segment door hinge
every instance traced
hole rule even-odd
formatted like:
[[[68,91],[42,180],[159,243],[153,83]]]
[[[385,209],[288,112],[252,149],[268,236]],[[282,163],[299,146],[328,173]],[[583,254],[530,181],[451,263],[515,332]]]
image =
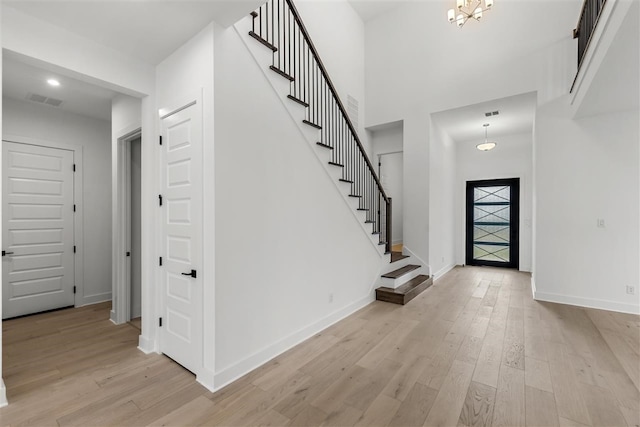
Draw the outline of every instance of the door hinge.
[[[73,208],[73,212],[76,212],[76,206],[74,203]]]
[[[162,141],[163,139],[161,134],[159,137],[159,145],[162,145],[163,141]]]
[[[76,245],[74,245],[73,248],[73,253],[76,253]]]
[[[163,200],[162,195],[157,196],[159,197],[159,206],[162,206],[163,202]]]
[[[159,266],[162,266],[163,265],[163,261],[162,257],[159,257]]]
[[[131,256],[131,252],[127,251],[126,254],[127,257],[130,257]]]
[[[76,294],[76,286],[73,286],[73,294]]]
[[[159,327],[162,327],[162,317],[160,317],[159,320]]]
[[[74,162],[73,167],[73,172],[76,172],[76,165]]]

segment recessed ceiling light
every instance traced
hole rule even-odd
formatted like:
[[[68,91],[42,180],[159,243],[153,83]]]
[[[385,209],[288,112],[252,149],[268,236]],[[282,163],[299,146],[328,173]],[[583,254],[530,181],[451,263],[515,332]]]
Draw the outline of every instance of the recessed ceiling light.
[[[58,80],[54,79],[49,79],[48,78],[47,83],[51,86],[57,87],[60,86],[60,82]]]

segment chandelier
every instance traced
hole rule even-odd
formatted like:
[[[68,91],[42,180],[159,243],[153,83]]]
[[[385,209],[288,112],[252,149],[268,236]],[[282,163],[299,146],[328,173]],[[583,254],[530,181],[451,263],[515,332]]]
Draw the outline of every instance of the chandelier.
[[[485,139],[484,143],[481,143],[476,146],[477,149],[481,151],[487,151],[491,150],[496,147],[497,143],[493,141],[489,141],[487,132],[488,130],[489,125],[488,123],[483,125],[485,129]]]
[[[469,19],[474,19],[478,21],[482,18],[483,12],[491,9],[494,2],[493,0],[456,0],[457,12],[453,9],[448,9],[448,19],[450,23],[455,22],[458,27],[462,27]]]

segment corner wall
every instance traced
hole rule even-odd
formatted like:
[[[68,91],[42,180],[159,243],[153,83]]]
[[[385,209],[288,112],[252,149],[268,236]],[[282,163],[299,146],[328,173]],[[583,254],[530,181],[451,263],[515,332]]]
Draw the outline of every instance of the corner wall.
[[[429,261],[435,280],[455,266],[454,240],[455,232],[455,216],[456,172],[460,166],[456,162],[456,146],[454,142],[446,132],[442,131],[432,119],[432,129],[429,141],[429,196],[430,200],[429,217]]]
[[[52,108],[6,98],[3,101],[3,137],[14,136],[83,147],[84,187],[83,203],[84,213],[84,255],[84,291],[83,298],[84,304],[111,300],[111,184],[111,128],[109,122],[66,112]]]
[[[638,296],[640,247],[638,219],[640,215],[639,114],[638,110],[596,116],[572,121],[568,99],[564,97],[537,109],[535,152],[538,173],[536,177],[537,203],[536,207],[537,227],[536,270],[534,274],[536,299],[640,314],[640,300]],[[624,288],[630,284],[636,287],[636,295],[627,295]],[[604,219],[604,227],[598,227],[598,219]]]

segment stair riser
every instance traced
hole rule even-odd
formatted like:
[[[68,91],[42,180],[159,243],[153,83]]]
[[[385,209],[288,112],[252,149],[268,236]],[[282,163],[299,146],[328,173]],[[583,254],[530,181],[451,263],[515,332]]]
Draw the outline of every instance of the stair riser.
[[[387,287],[395,289],[410,280],[421,274],[427,274],[422,267],[411,271],[395,279],[381,277],[379,282],[379,286]],[[396,268],[394,264],[394,270]]]

